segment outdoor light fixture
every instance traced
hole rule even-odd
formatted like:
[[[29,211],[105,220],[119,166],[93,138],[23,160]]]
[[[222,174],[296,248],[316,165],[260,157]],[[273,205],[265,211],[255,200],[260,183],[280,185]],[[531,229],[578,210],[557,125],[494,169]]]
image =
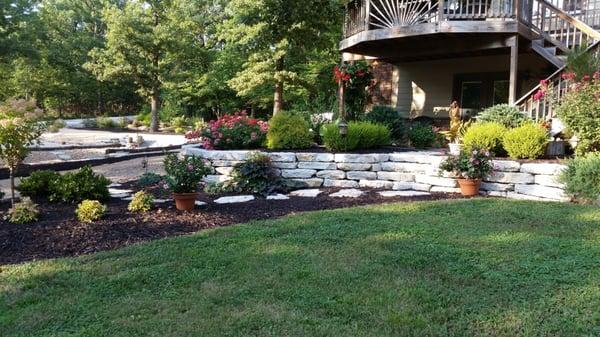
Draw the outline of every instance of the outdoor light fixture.
[[[348,124],[345,120],[341,120],[338,125],[339,131],[341,136],[345,138],[348,134]]]

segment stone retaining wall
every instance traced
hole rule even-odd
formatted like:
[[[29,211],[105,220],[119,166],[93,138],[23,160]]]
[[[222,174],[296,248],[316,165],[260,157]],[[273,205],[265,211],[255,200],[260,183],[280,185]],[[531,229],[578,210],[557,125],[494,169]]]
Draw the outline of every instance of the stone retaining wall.
[[[446,157],[440,152],[421,151],[417,152],[402,152],[383,154],[376,153],[368,154],[348,154],[289,152],[266,153],[272,160],[279,175],[304,187],[374,188],[396,190],[410,190],[434,192],[460,193],[457,181],[449,175],[438,176],[438,167]],[[533,200],[569,202],[570,198],[564,193],[563,187],[557,180],[558,175],[566,166],[553,163],[521,163],[516,161],[498,160],[494,162],[495,170],[482,185],[482,194],[491,196]],[[252,151],[227,151],[205,150],[195,146],[183,146],[183,154],[199,156],[208,160],[213,168],[214,175],[206,177],[208,182],[226,181],[235,164],[243,162]]]

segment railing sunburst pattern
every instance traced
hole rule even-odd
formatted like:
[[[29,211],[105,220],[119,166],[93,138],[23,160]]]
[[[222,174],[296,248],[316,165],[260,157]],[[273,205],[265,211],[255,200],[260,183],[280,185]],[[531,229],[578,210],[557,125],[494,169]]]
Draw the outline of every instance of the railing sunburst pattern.
[[[437,16],[438,1],[424,0],[371,0],[370,6],[371,6],[370,14],[371,18],[370,22],[374,27],[381,28],[388,28],[401,27],[413,25],[420,23],[430,22]]]

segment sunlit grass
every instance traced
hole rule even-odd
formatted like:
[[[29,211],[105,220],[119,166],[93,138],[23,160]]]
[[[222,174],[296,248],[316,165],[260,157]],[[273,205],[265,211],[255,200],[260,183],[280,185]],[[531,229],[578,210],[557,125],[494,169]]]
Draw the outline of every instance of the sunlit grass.
[[[600,209],[591,207],[497,200],[472,200],[396,204],[317,212],[201,232],[193,236],[169,239],[75,259],[65,259],[2,267],[0,274],[0,336],[591,336],[600,334]]]

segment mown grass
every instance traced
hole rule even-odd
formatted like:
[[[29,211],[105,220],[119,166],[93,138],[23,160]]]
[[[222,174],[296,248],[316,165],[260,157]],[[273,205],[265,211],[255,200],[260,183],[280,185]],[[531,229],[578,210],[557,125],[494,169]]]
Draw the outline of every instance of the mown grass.
[[[0,336],[400,336],[600,336],[600,209],[580,206],[497,200],[454,201],[397,204],[318,212],[206,231],[190,237],[174,238],[75,259],[65,259],[3,267],[0,276]]]

